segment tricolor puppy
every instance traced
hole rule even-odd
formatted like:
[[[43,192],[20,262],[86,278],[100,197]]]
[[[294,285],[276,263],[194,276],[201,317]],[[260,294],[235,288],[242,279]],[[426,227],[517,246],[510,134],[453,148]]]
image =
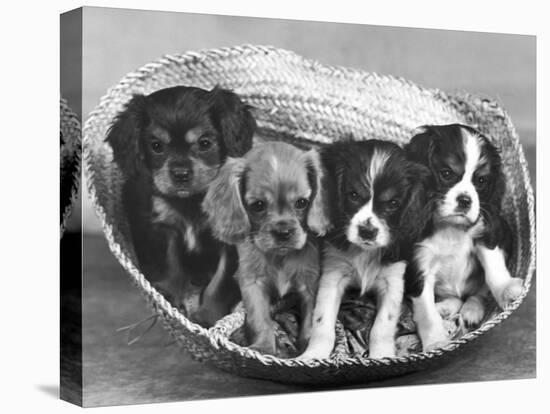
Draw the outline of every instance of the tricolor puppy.
[[[422,181],[426,174],[424,167],[408,161],[404,151],[395,144],[378,140],[368,140],[360,142],[342,142],[330,145],[321,150],[321,157],[327,179],[325,185],[329,193],[329,217],[333,229],[327,234],[323,262],[323,272],[320,282],[314,314],[311,338],[307,349],[300,359],[329,357],[335,342],[335,324],[342,297],[347,289],[356,288],[361,294],[372,293],[377,297],[377,314],[369,336],[369,357],[374,358],[390,357],[395,355],[395,334],[403,297],[405,263],[402,259],[402,247],[415,238],[422,212],[423,198],[423,188]]]
[[[201,209],[201,204],[207,189],[228,156],[240,156],[251,148],[255,122],[247,107],[234,92],[217,88],[209,91],[193,87],[178,86],[157,91],[147,96],[135,94],[112,124],[106,139],[113,149],[114,159],[123,173],[122,206],[128,219],[132,240],[140,267],[148,278],[153,281],[178,305],[189,282],[202,287],[211,281],[204,291],[199,316],[207,326],[228,312],[231,305],[239,300],[238,289],[231,276],[237,265],[236,250],[213,238]]]
[[[321,234],[325,232],[327,224],[322,213],[321,171],[317,152],[312,151],[306,152],[283,142],[271,142],[256,145],[244,158],[230,158],[209,189],[203,204],[216,237],[225,242],[238,245],[239,265],[237,276],[246,312],[246,328],[251,347],[265,353],[276,355],[275,326],[270,307],[279,299],[288,295],[297,296],[300,329],[298,346],[303,349],[308,340],[319,273],[319,254],[316,237],[312,233]]]
[[[406,148],[411,159],[428,167],[431,172],[431,181],[427,189],[429,195],[428,208],[430,215],[423,232],[422,239],[414,248],[413,259],[407,271],[407,292],[412,298],[414,316],[425,351],[443,345],[449,340],[443,326],[441,317],[459,313],[468,326],[479,324],[484,316],[487,297],[490,291],[503,309],[522,293],[522,280],[512,277],[506,267],[505,260],[511,241],[509,229],[500,214],[501,202],[505,189],[500,156],[494,145],[484,136],[472,128],[464,125],[453,124],[439,126],[425,126],[418,129]]]

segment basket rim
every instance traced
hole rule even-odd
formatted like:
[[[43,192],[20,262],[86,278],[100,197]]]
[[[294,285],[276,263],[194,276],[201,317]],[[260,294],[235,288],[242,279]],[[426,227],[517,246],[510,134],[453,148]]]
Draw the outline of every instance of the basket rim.
[[[98,104],[89,114],[83,129],[83,169],[90,197],[110,249],[143,294],[147,295],[152,301],[156,311],[175,320],[191,333],[207,339],[211,347],[216,350],[222,347],[247,359],[257,360],[265,365],[277,365],[289,368],[342,367],[375,367],[404,364],[435,359],[451,353],[463,345],[474,340],[509,317],[520,305],[529,291],[535,267],[536,246],[535,237],[534,193],[522,145],[509,116],[503,108],[494,100],[463,92],[447,93],[435,88],[425,88],[409,80],[391,75],[382,75],[357,69],[323,64],[316,60],[305,58],[292,51],[271,46],[253,45],[246,44],[238,46],[190,51],[180,54],[167,54],[127,74],[116,84],[109,88]],[[310,359],[306,361],[293,358],[285,359],[263,354],[249,348],[235,344],[215,328],[206,329],[188,319],[165,299],[150,283],[134,264],[115,240],[113,234],[113,227],[107,220],[105,211],[97,197],[91,163],[92,151],[88,150],[93,139],[89,134],[97,116],[102,113],[103,108],[121,91],[126,89],[143,76],[150,76],[168,64],[189,62],[213,57],[226,56],[234,54],[241,55],[248,53],[275,53],[280,57],[299,59],[317,69],[329,70],[336,74],[356,76],[362,78],[373,77],[406,85],[429,95],[436,100],[447,100],[451,98],[476,100],[496,111],[503,119],[511,135],[514,148],[517,152],[525,187],[529,225],[529,263],[525,275],[523,292],[508,308],[495,315],[476,329],[452,341],[443,347],[437,348],[427,352],[412,353],[401,357],[388,357],[380,359],[372,359],[360,356],[337,358]]]
[[[60,131],[68,128],[73,130],[76,134],[71,135],[67,138],[72,141],[74,148],[72,156],[74,157],[74,169],[71,174],[72,179],[71,186],[71,195],[68,203],[63,211],[60,226],[60,238],[63,236],[68,220],[72,212],[72,208],[77,199],[79,190],[82,164],[82,153],[81,130],[81,125],[77,115],[73,112],[65,98],[61,97],[60,98]],[[62,124],[61,122],[66,121]]]

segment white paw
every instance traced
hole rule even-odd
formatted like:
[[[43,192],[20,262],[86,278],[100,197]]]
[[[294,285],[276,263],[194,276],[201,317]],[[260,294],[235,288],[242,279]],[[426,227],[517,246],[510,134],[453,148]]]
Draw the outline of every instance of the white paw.
[[[447,319],[452,316],[458,313],[462,307],[463,303],[459,298],[454,297],[450,297],[436,303],[436,308],[438,312],[442,318]]]
[[[502,290],[496,295],[496,299],[500,307],[505,310],[509,306],[520,296],[523,291],[523,280],[519,278],[512,278]]]
[[[324,359],[329,358],[334,346],[334,338],[321,339],[317,336],[316,340],[310,340],[308,345],[304,352],[295,359],[303,360],[318,359]]]
[[[369,345],[369,358],[378,359],[388,357],[395,357],[395,344],[392,340],[391,342],[387,342],[373,343]]]
[[[301,360],[304,361],[314,359],[325,359],[329,357],[330,356],[330,352],[323,351],[319,350],[309,350],[309,349],[300,355],[296,357],[297,360]]]
[[[425,346],[423,346],[423,351],[425,352],[429,352],[435,349],[444,347],[445,346],[450,342],[450,339],[447,338],[441,341],[432,342]]]
[[[450,338],[448,333],[446,329],[442,325],[436,329],[432,329],[428,334],[421,338],[423,345],[423,351],[428,352],[436,348],[442,347],[446,345],[450,342]]]
[[[484,307],[478,300],[472,299],[474,300],[467,300],[464,304],[460,310],[460,314],[467,327],[468,326],[474,326],[479,324],[483,318],[485,311]]]

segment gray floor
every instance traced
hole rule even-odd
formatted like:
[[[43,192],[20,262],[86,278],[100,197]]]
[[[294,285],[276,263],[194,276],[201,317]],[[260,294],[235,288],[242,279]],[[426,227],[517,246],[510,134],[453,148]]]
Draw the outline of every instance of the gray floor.
[[[102,236],[84,236],[84,257],[85,291],[83,303],[83,330],[84,402],[86,406],[175,401],[295,392],[308,392],[316,389],[239,377],[224,372],[207,364],[193,361],[175,345],[163,327],[159,324],[134,344],[128,347],[125,334],[116,332],[117,328],[139,321],[151,314],[144,300],[110,252]],[[395,386],[474,381],[532,378],[536,376],[536,289],[534,285],[522,306],[506,321],[474,342],[442,366],[396,378],[359,385],[366,387]]]

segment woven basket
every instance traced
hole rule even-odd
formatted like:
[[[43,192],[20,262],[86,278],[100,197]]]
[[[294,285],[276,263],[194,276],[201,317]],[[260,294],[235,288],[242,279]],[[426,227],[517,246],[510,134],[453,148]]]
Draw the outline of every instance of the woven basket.
[[[448,94],[438,90],[425,89],[405,80],[346,68],[326,66],[288,51],[270,47],[243,46],[166,56],[127,75],[104,96],[85,124],[84,131],[84,163],[91,196],[111,250],[160,317],[175,340],[195,359],[208,361],[225,370],[246,376],[298,383],[331,384],[378,379],[425,368],[442,360],[504,320],[520,305],[529,289],[535,261],[535,238],[534,199],[523,151],[516,132],[507,114],[494,102],[467,94]],[[524,292],[507,310],[502,312],[495,307],[489,317],[480,327],[445,346],[427,353],[377,360],[346,355],[341,324],[337,328],[337,345],[331,358],[306,362],[265,355],[233,343],[228,337],[244,323],[244,312],[240,310],[224,318],[208,331],[189,321],[150,285],[137,266],[120,200],[121,174],[113,161],[111,149],[104,141],[107,129],[117,113],[134,93],[147,93],[176,85],[191,85],[210,89],[215,85],[234,90],[256,109],[255,114],[261,134],[281,136],[301,141],[330,142],[349,135],[357,139],[378,138],[404,144],[410,137],[413,129],[423,124],[465,123],[477,128],[492,139],[501,148],[504,160],[503,168],[508,182],[508,191],[502,208],[516,235],[510,268],[513,275],[525,279]]]
[[[76,115],[69,107],[65,99],[60,98],[60,214],[60,235],[62,236],[68,219],[77,196],[80,180],[81,144],[81,130],[80,123]]]

